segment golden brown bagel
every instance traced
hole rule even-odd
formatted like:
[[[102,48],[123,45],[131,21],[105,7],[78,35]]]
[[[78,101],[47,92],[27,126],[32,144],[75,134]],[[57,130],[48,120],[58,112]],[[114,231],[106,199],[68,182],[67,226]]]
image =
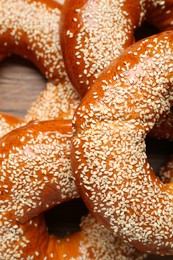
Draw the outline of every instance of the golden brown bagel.
[[[63,259],[92,259],[109,260],[122,258],[127,260],[134,259],[143,259],[147,256],[119,239],[115,238],[90,215],[82,219],[80,231],[62,239],[48,234],[43,215],[36,216],[51,206],[79,196],[74,182],[74,178],[71,173],[70,156],[70,145],[71,127],[69,121],[65,121],[51,120],[53,121],[33,122],[14,130],[0,139],[1,155],[1,167],[0,190],[1,196],[0,201],[1,205],[0,222],[0,259],[4,260],[13,259],[54,259],[58,260]]]
[[[72,159],[72,167],[80,194],[89,209],[113,234],[118,236],[129,242],[134,246],[144,251],[162,254],[173,254],[173,237],[172,233],[173,215],[173,188],[172,184],[164,184],[156,177],[147,160],[145,142],[144,140],[147,134],[162,114],[168,112],[173,102],[173,32],[170,31],[146,38],[126,49],[101,75],[83,99],[78,108],[75,114],[74,121],[74,134],[71,153]]]
[[[82,0],[78,1],[74,0],[65,0],[62,15],[62,23],[60,32],[62,49],[65,64],[68,75],[72,83],[82,97],[85,95],[88,89],[99,76],[102,71],[116,58],[122,53],[122,51],[132,44],[134,40],[134,32],[136,28],[140,26],[143,21],[147,20],[160,30],[173,30],[173,0],[122,0],[121,5],[119,0],[114,1],[102,0]],[[169,116],[169,127],[167,127],[168,123],[164,123],[162,118],[162,123],[159,122],[152,132],[152,136],[161,138],[172,139],[173,118],[172,113]]]
[[[74,0],[65,0],[63,7],[62,18],[60,30],[62,50],[67,72],[71,81],[82,97],[85,95],[88,89],[99,76],[102,71],[110,64],[110,62],[120,55],[122,51],[132,44],[134,40],[134,32],[136,28],[140,26],[143,21],[147,20],[160,30],[173,30],[173,4],[172,0],[122,0],[121,3],[117,0],[112,1],[104,0],[82,0],[78,1]]]
[[[24,126],[11,131],[0,139],[1,147],[1,175],[2,179],[1,194],[1,198],[3,201],[7,197],[11,196],[11,201],[7,201],[7,205],[2,206],[2,210],[9,212],[9,218],[14,218],[23,222],[56,204],[56,199],[58,196],[58,191],[61,187],[61,197],[62,201],[69,196],[69,200],[77,195],[73,188],[74,182],[74,178],[70,174],[66,175],[66,168],[68,165],[70,156],[69,149],[71,134],[71,126],[70,121],[53,120],[40,122],[34,121]],[[21,193],[20,189],[16,192],[18,186],[21,186]],[[13,208],[12,204],[16,205],[15,209]],[[59,182],[56,176],[59,175]],[[11,175],[8,174],[12,171]]]
[[[14,216],[9,218],[9,207],[4,207],[3,203],[7,206],[7,199],[15,195],[8,192],[5,186],[7,195],[5,200],[1,200],[2,209],[1,213],[0,238],[1,236],[0,245],[0,259],[4,260],[13,259],[54,259],[58,260],[63,259],[91,259],[110,260],[114,259],[135,260],[133,259],[140,260],[146,258],[146,254],[141,253],[131,246],[117,238],[113,237],[109,232],[90,215],[82,219],[81,226],[81,231],[80,231],[62,239],[54,236],[55,235],[48,235],[43,215],[33,218],[22,224],[18,221],[16,221]],[[66,168],[65,169],[67,176],[64,175],[64,180],[59,172],[56,177],[58,182],[62,184],[62,180],[68,187],[68,178],[70,181],[71,176],[70,163],[67,163],[69,159],[69,154],[66,154]],[[69,193],[64,192],[65,186],[63,190],[60,184],[57,193],[56,203],[62,202],[62,197],[69,199]],[[21,174],[19,180],[21,188],[15,189],[15,193],[25,194],[25,185],[21,185],[25,182]],[[15,132],[18,137],[18,132],[22,129],[13,132],[14,139],[16,139]],[[24,128],[28,128],[29,133],[31,129],[30,124]],[[165,174],[168,178],[168,175],[162,169],[162,175]],[[1,178],[1,190],[4,185]],[[73,188],[77,195],[77,191],[74,184]],[[9,171],[9,176],[5,177],[12,179]],[[32,177],[28,175],[28,180]],[[4,146],[0,142],[1,147]],[[9,189],[8,182],[6,184]]]
[[[31,60],[42,72],[47,79],[57,84],[54,85],[49,83],[45,91],[43,91],[27,113],[23,121],[12,115],[7,115],[1,114],[0,123],[0,134],[2,136],[11,130],[27,123],[32,120],[36,120],[65,119],[71,119],[78,104],[79,100],[77,93],[74,90],[67,77],[64,67],[59,40],[59,22],[61,11],[61,5],[55,1],[37,0],[39,1],[25,0],[8,0],[6,1],[2,0],[0,4],[0,59],[5,58],[7,53],[15,53]]]
[[[121,4],[117,1],[89,0],[82,0],[78,1],[65,0],[63,7],[62,18],[62,26],[60,26],[61,44],[65,64],[67,72],[72,83],[83,98],[89,88],[100,74],[110,63],[114,59],[119,56],[124,49],[133,43],[134,39],[133,34],[135,28],[140,24],[142,17],[142,6],[138,0],[123,0]]]
[[[54,1],[40,0],[37,1],[33,0],[1,0],[0,15],[0,48],[1,52],[14,53],[26,57],[34,63],[40,70],[47,79],[54,82],[58,79],[62,79],[64,76],[64,69],[59,42],[59,22],[61,11],[61,6],[58,2]]]
[[[75,102],[78,97],[68,79],[65,69],[61,51],[59,35],[59,25],[62,6],[61,4],[54,0],[50,1],[46,0],[1,0],[0,11],[0,53],[4,59],[5,53],[21,55],[34,63],[36,67],[38,67],[48,81],[58,86],[62,85],[63,94],[70,89],[71,93],[74,92],[70,97],[67,93],[67,97],[72,99],[71,103]]]
[[[16,259],[49,259],[60,260],[64,259],[68,260],[81,259],[85,259],[94,260],[98,259],[103,260],[121,259],[128,260],[141,260],[146,258],[147,256],[132,248],[120,240],[115,238],[101,225],[90,215],[82,218],[81,225],[81,231],[72,234],[64,238],[59,238],[53,235],[48,235],[47,229],[44,221],[43,214],[23,224],[17,222],[4,217],[2,223],[4,233],[1,234],[2,241],[5,242],[1,245],[0,252],[1,260]]]
[[[6,57],[6,53],[14,53],[30,59],[43,73],[45,77],[51,81],[56,82],[56,84],[48,83],[46,90],[43,91],[27,113],[22,124],[26,123],[32,120],[36,120],[65,119],[71,119],[79,102],[79,98],[77,94],[74,90],[67,77],[64,67],[59,40],[59,23],[62,6],[57,1],[36,0],[18,0],[16,1],[12,0],[2,1],[0,7],[0,55],[0,59]],[[1,118],[2,125],[1,128],[3,130],[2,135],[8,132],[17,126],[12,121],[11,128],[5,129],[5,123],[6,119],[2,113]]]
[[[0,227],[0,258],[5,260],[10,259],[30,259],[32,254],[34,259],[41,259],[45,258],[50,259],[79,259],[79,257],[83,259],[101,259],[109,260],[122,258],[127,260],[134,259],[138,260],[143,259],[147,256],[119,239],[115,238],[92,217],[88,216],[82,219],[81,226],[81,231],[63,239],[53,236],[48,235],[44,219],[42,215],[33,218],[22,224],[11,216],[13,213],[6,212],[3,203],[7,206],[7,197],[2,196],[0,202],[3,210],[0,214]],[[60,184],[56,186],[57,192],[57,196],[54,204],[73,198],[70,194],[77,198],[79,195],[72,176],[69,157],[70,151],[69,139],[60,130],[60,126],[56,125],[56,129],[59,141],[57,147],[55,147],[55,151],[50,154],[55,154],[58,150],[60,156],[56,158],[56,166],[58,167],[56,177],[56,183]],[[56,115],[59,111],[59,107],[63,106],[63,100],[57,98],[57,87],[55,90],[54,86],[50,86],[44,91],[30,110],[29,116],[24,119],[26,124],[26,118],[35,119],[35,116],[43,119],[46,117],[51,118],[53,114]],[[24,172],[26,179],[21,175],[14,173],[14,176],[10,176],[10,171],[6,177],[11,180],[16,176],[20,185],[13,187],[12,192],[18,193],[18,199],[14,199],[14,195],[10,193],[9,207],[6,208],[9,212],[10,202],[12,197],[16,208],[16,201],[20,212],[22,207],[19,202],[20,198],[27,203],[31,203],[31,199],[25,200],[26,196],[26,191],[24,183],[29,182],[33,175],[36,176],[32,171],[33,160],[31,166],[26,159],[30,171]],[[14,153],[14,146],[18,137],[22,136],[23,142],[26,137],[23,130],[26,129],[31,135],[31,127],[33,123],[27,125],[12,132],[2,139],[7,141],[8,145],[12,147]],[[20,120],[12,116],[2,114],[3,118],[6,120],[5,134],[17,125],[19,127]],[[45,134],[45,125],[47,130],[50,130],[49,124],[54,121],[49,121],[45,122],[37,122],[37,128],[40,134]],[[8,196],[7,183],[3,178],[4,176],[0,178],[0,193],[4,187]],[[62,125],[64,129],[63,131],[67,133],[70,127],[66,120],[62,121],[55,121]],[[44,173],[41,178],[43,182],[46,182],[47,175],[50,176],[50,172],[46,170],[46,164],[42,170]],[[47,103],[53,105],[53,112],[47,112]],[[25,143],[28,151],[31,144]],[[0,148],[3,153],[4,142]],[[37,138],[34,142],[38,149]],[[45,156],[45,154],[40,153],[39,157]],[[36,164],[38,164],[38,159],[35,155]],[[51,167],[55,170],[55,162]],[[19,158],[18,153],[20,148],[18,146],[17,158]],[[40,139],[40,146],[44,145]],[[50,187],[51,183],[45,184]],[[9,154],[12,155],[12,153],[9,149]],[[18,164],[21,164],[21,160],[19,160]],[[23,166],[24,171],[27,168]],[[50,99],[55,102],[50,102]],[[35,165],[38,171],[38,166]],[[53,192],[50,188],[50,193]],[[50,197],[48,193],[47,198]],[[72,111],[74,111],[72,106]]]

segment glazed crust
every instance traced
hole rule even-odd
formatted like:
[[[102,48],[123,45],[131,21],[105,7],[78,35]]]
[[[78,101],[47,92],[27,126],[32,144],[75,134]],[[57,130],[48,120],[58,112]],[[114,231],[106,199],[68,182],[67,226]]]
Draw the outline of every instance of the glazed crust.
[[[9,114],[0,112],[0,138],[13,129],[19,126],[23,123],[23,122],[24,121],[16,116]]]
[[[109,231],[96,221],[97,220],[90,215],[83,218],[81,224],[81,231],[80,231],[62,239],[54,236],[55,235],[48,235],[43,215],[40,215],[29,220],[22,224],[18,221],[16,221],[14,216],[9,218],[9,205],[4,211],[0,230],[2,242],[0,252],[1,259],[10,259],[12,255],[14,259],[59,259],[57,260],[64,259],[80,259],[81,257],[87,259],[93,259],[110,260],[114,259],[141,260],[146,258],[146,254],[144,254],[118,238],[116,238],[109,233]],[[65,187],[63,188],[59,184],[56,200],[58,203],[62,202],[62,197],[68,199],[69,194],[64,192]],[[29,134],[34,127],[31,123],[28,126],[14,131],[11,137],[16,140],[15,133],[18,137],[18,132],[27,128]],[[45,129],[49,131],[51,130],[44,121],[40,125],[44,135]],[[162,176],[167,176],[168,181],[168,176],[167,172],[170,172],[170,167],[165,167],[161,174]],[[11,191],[11,187],[7,185],[8,182],[3,181],[8,187],[10,191],[5,191],[11,199],[14,195],[10,193]],[[15,189],[16,192],[24,195],[26,192],[24,185],[22,189]],[[69,175],[69,179],[72,177],[66,161],[66,174]],[[62,179],[60,172],[56,176],[57,182],[61,183]],[[60,126],[60,124],[57,126],[60,132],[64,132],[64,124]],[[8,198],[1,202],[2,207],[7,206],[6,202]],[[24,178],[20,174],[21,183],[24,183]],[[76,194],[77,194],[76,186],[73,186]],[[64,182],[67,184],[67,178],[64,178]],[[15,200],[15,207],[18,208],[18,205]],[[69,160],[68,153],[66,155],[66,159]],[[49,174],[48,172],[45,175],[46,178]],[[69,128],[68,122],[66,127]],[[11,180],[13,176],[9,176]],[[53,127],[53,128],[55,132],[55,127]],[[5,186],[5,184],[0,186]]]
[[[140,5],[139,1],[131,0],[124,0],[121,8],[118,1],[113,1],[108,3],[100,0],[92,1],[85,0],[79,1],[66,0],[63,6],[63,10],[61,18],[60,34],[61,38],[61,45],[65,64],[67,73],[72,83],[82,97],[85,95],[88,89],[93,83],[99,75],[103,69],[107,67],[113,59],[117,57],[125,48],[132,44],[134,40],[133,33],[135,28],[140,22]],[[107,32],[109,32],[109,37],[107,37]]]
[[[134,42],[134,32],[136,28],[140,26],[142,22],[147,21],[157,27],[160,31],[173,30],[173,4],[171,0],[157,0],[159,1],[151,0],[137,1],[125,0],[121,1],[121,4],[117,1],[84,0],[80,1],[70,0],[66,0],[63,7],[61,24],[60,29],[61,46],[67,73],[72,83],[82,97],[86,94],[88,90],[96,80],[104,69],[115,59],[129,46]],[[153,129],[151,134],[153,137],[165,139],[172,139],[173,118],[172,113],[168,116],[169,122],[164,122],[164,118]]]
[[[55,1],[39,0],[40,1],[30,0],[2,0],[1,2],[0,15],[1,19],[0,22],[0,48],[2,53],[5,52],[12,54],[17,54],[29,59],[35,64],[47,79],[55,83],[59,78],[59,80],[65,77],[64,67],[59,42],[59,22],[61,11],[61,5]]]
[[[14,259],[74,259],[94,259],[109,260],[123,258],[129,260],[141,260],[147,256],[126,243],[115,237],[106,229],[100,224],[90,214],[82,219],[81,224],[81,230],[62,239],[48,234],[43,215],[40,213],[55,205],[79,196],[71,171],[70,158],[70,150],[69,139],[71,135],[71,126],[70,121],[51,120],[53,121],[31,122],[27,125],[18,128],[10,132],[0,139],[1,153],[1,173],[0,186],[1,198],[0,202],[2,211],[0,225],[1,223],[0,233],[1,237],[0,248],[0,258],[3,260]]]
[[[6,173],[12,168],[15,173],[16,166],[12,166],[15,162],[20,161],[20,166],[17,164],[17,172],[13,178],[7,175],[5,182],[8,183],[8,194],[6,188],[2,188],[2,200],[9,200],[9,196],[11,196],[11,201],[8,205],[10,215],[9,217],[14,218],[14,217],[22,222],[32,218],[44,210],[56,204],[56,199],[58,197],[58,191],[61,186],[65,193],[64,197],[68,198],[67,192],[69,195],[69,199],[77,196],[76,192],[73,193],[74,178],[66,175],[64,167],[70,167],[65,164],[69,162],[69,149],[71,134],[71,128],[70,121],[59,121],[54,120],[50,121],[46,121],[40,122],[34,121],[22,127],[16,129],[7,134],[0,139],[2,159],[1,160],[1,167],[3,166],[4,170],[0,171],[5,178]],[[22,194],[14,192],[21,181],[17,182],[17,175],[19,180],[23,175],[23,184]],[[15,202],[16,210],[12,211],[11,208]],[[57,174],[59,174],[59,181],[55,179]],[[63,191],[61,200],[58,202],[63,202]],[[26,176],[25,172],[29,173]]]
[[[63,6],[56,1],[38,0],[2,0],[0,8],[0,60],[6,57],[6,53],[11,54],[17,54],[32,61],[36,67],[38,67],[48,81],[53,84],[49,83],[45,91],[39,97],[26,116],[25,122],[33,119],[44,120],[57,118],[62,119],[71,119],[73,115],[73,112],[79,102],[79,98],[68,78],[65,69],[61,51],[59,35],[59,26],[62,7]],[[60,95],[63,95],[63,101],[61,100]]]
[[[72,168],[80,194],[87,206],[93,213],[113,234],[121,237],[132,244],[132,245],[145,251],[161,254],[173,254],[172,247],[173,239],[171,230],[173,210],[172,205],[173,194],[172,185],[162,184],[155,175],[147,161],[145,142],[146,135],[154,125],[161,115],[169,111],[172,104],[173,91],[172,88],[173,71],[172,67],[173,61],[173,33],[170,31],[147,38],[133,45],[125,50],[102,74],[83,99],[78,108],[75,114],[74,121],[74,135],[72,145]]]
[[[70,79],[82,97],[85,95],[88,89],[95,81],[103,70],[109,65],[111,61],[118,57],[122,52],[125,49],[134,42],[134,32],[136,28],[140,26],[143,21],[147,20],[161,31],[172,30],[173,14],[173,4],[171,0],[157,1],[153,0],[135,1],[123,0],[120,5],[118,1],[111,1],[85,0],[79,1],[69,0],[65,0],[62,10],[60,32],[62,50],[66,68],[68,74]]]

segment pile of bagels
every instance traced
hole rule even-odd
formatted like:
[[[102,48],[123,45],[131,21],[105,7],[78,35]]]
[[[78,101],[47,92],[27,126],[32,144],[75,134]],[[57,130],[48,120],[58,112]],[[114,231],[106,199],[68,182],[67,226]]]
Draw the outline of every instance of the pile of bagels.
[[[13,54],[21,56],[31,61],[45,77],[48,83],[22,119],[13,114],[0,113],[0,260],[30,260],[35,259],[46,260],[50,259],[63,260],[144,260],[151,254],[162,256],[173,255],[173,173],[173,157],[162,167],[157,177],[147,159],[145,140],[147,136],[172,142],[173,136],[173,0],[21,0],[0,0],[0,61]],[[49,234],[45,221],[44,212],[57,205],[80,197],[88,209],[88,214],[81,218],[80,230],[63,237]],[[157,28],[158,32],[139,40],[135,38],[136,29],[147,23]]]

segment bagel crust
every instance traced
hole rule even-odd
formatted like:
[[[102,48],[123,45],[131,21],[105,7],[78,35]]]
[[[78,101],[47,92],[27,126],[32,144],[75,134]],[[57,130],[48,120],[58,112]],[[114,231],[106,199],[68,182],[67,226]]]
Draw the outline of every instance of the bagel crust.
[[[134,32],[145,20],[154,26],[160,31],[173,30],[173,0],[116,0],[112,1],[108,0],[65,0],[65,1],[62,11],[60,31],[61,46],[66,70],[71,82],[82,98],[85,95],[89,89],[97,79],[104,69],[128,47],[135,41]],[[172,129],[173,125],[173,116],[171,112],[166,118],[162,118],[153,129],[150,135],[157,138],[168,139],[173,139]]]
[[[161,115],[168,112],[173,102],[173,31],[166,32],[144,39],[128,48],[104,71],[83,99],[75,113],[74,122],[74,135],[72,145],[72,167],[80,194],[88,207],[99,220],[115,235],[119,236],[141,250],[159,254],[173,254],[173,236],[172,232],[173,216],[173,188],[172,184],[163,184],[155,175],[147,160],[145,140],[146,135],[152,128]]]
[[[56,1],[40,0],[1,0],[0,7],[0,60],[11,54],[16,54],[28,59],[35,65],[49,82],[46,90],[41,95],[28,113],[26,120],[27,121],[34,119],[42,120],[58,118],[61,119],[72,118],[74,109],[77,105],[79,101],[79,97],[70,82],[67,76],[64,65],[60,44],[59,32],[60,18],[62,10],[62,5]]]
[[[46,78],[52,82],[55,82],[56,80],[64,77],[65,73],[61,52],[59,41],[59,23],[61,11],[62,6],[54,1],[41,0],[37,1],[33,0],[1,0],[0,11],[0,46],[1,52],[14,53],[26,57],[32,61],[40,70],[44,74]]]
[[[60,28],[61,43],[64,60],[66,67],[67,73],[72,83],[78,91],[81,96],[84,96],[89,88],[100,74],[110,63],[115,57],[118,57],[123,50],[133,43],[134,39],[133,33],[135,28],[139,25],[142,19],[143,13],[142,11],[143,7],[139,0],[116,0],[112,1],[96,0],[84,0],[76,1],[66,0],[62,12],[62,25]]]
[[[60,33],[62,51],[67,72],[68,75],[71,81],[81,96],[85,95],[87,91],[99,76],[104,69],[129,46],[134,42],[134,35],[135,29],[141,25],[145,21],[147,21],[155,26],[161,31],[173,29],[173,4],[172,0],[101,0],[65,0],[62,11]]]
[[[116,238],[93,217],[90,215],[83,217],[80,225],[81,230],[63,238],[48,234],[44,218],[40,213],[55,205],[79,196],[72,174],[70,162],[70,150],[71,126],[69,121],[51,120],[53,121],[35,122],[31,122],[27,125],[18,128],[10,132],[0,139],[1,155],[1,165],[0,188],[1,195],[0,202],[1,207],[0,220],[0,260],[20,260],[42,259],[46,260],[51,259],[59,260],[61,259],[68,260],[91,259],[110,260],[114,259],[141,260],[147,257],[142,253],[120,239]],[[9,126],[16,123],[14,119],[9,117]]]

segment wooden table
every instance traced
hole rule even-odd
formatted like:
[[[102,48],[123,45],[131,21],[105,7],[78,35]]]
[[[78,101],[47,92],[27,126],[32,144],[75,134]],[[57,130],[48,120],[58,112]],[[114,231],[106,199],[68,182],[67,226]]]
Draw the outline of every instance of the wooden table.
[[[36,99],[39,94],[45,87],[45,80],[43,77],[32,64],[25,60],[18,57],[14,56],[7,59],[1,63],[0,70],[0,110],[4,112],[9,112],[21,117],[25,115],[27,109],[31,106],[32,102]],[[46,218],[47,222],[50,232],[61,234],[69,232],[68,227],[71,231],[75,230],[78,224],[81,214],[88,212],[85,207],[79,199],[73,202],[67,203],[63,206],[61,205],[53,209],[46,213]],[[158,172],[158,169],[163,165],[167,158],[170,153],[173,153],[173,147],[172,142],[164,141],[160,141],[152,139],[147,139],[146,143],[147,145],[147,152],[150,164],[152,165],[156,172]],[[151,256],[147,259],[169,259],[173,259],[173,257],[165,257]],[[70,214],[68,213],[69,211],[70,208]]]

